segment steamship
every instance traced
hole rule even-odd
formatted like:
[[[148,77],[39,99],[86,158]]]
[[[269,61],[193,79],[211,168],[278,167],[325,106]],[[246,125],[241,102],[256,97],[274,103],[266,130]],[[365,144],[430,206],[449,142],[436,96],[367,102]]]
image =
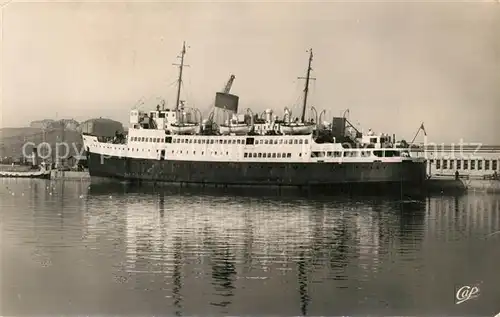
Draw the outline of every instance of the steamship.
[[[180,57],[177,97],[174,109],[166,109],[164,101],[153,110],[146,112],[136,109],[130,111],[130,123],[127,135],[119,135],[113,140],[105,141],[94,135],[83,134],[84,145],[87,153],[89,171],[91,178],[109,178],[135,182],[158,182],[223,186],[238,185],[295,186],[339,186],[343,188],[359,185],[370,185],[379,188],[389,185],[416,187],[422,185],[426,177],[425,159],[411,157],[407,147],[396,146],[395,139],[386,134],[361,133],[344,117],[334,117],[331,122],[320,123],[324,110],[320,115],[320,119],[306,121],[305,117],[313,53],[309,50],[308,64],[301,117],[294,119],[290,110],[286,107],[283,118],[274,115],[272,110],[267,110],[259,116],[252,113],[251,109],[247,109],[244,114],[238,113],[238,96],[229,93],[234,78],[233,74],[223,91],[216,93],[214,108],[206,120],[202,120],[199,110],[189,108],[179,99],[186,48],[184,43]],[[220,125],[215,122],[213,113],[217,110],[226,114]]]

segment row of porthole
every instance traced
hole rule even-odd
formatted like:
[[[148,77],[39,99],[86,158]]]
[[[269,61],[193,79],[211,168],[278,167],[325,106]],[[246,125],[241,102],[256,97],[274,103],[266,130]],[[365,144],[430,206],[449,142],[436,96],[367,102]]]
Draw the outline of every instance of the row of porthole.
[[[242,139],[205,139],[177,138],[173,138],[171,143],[180,143],[211,144],[244,144],[246,140]],[[308,139],[276,139],[272,140],[266,139],[255,140],[255,144],[308,144]],[[130,142],[140,142],[163,143],[167,142],[165,138],[139,137],[132,137]]]
[[[254,158],[291,158],[291,153],[244,153],[244,158],[249,158],[253,157]],[[301,156],[301,153],[298,155]]]

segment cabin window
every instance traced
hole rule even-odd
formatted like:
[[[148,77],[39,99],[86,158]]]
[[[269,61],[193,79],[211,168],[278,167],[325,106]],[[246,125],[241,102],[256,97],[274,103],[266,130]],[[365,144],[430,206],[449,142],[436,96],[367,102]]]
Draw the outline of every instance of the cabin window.
[[[266,158],[266,153],[263,153],[263,158]]]
[[[305,139],[304,142],[304,144],[308,144],[308,139]]]
[[[267,144],[270,142],[267,140],[265,140],[264,143]]]
[[[246,138],[246,145],[254,145],[254,138],[248,137],[250,138]]]
[[[478,170],[482,170],[483,165],[482,167],[483,160],[482,162],[482,160],[478,160]]]
[[[377,138],[370,138],[370,143],[377,143]]]
[[[232,142],[232,144],[236,144],[236,140],[233,139]]]
[[[276,158],[276,153],[272,153],[272,158]]]
[[[299,144],[303,144],[303,139],[300,139],[299,142]]]
[[[476,164],[475,165],[476,161],[477,160],[471,160],[470,165],[471,170],[475,170]]]
[[[344,157],[356,157],[358,154],[358,152],[352,151],[347,151],[345,152],[344,153]]]
[[[177,143],[177,139],[173,139],[173,143]]]
[[[443,169],[447,169],[448,167],[448,163],[447,165],[448,161],[447,159],[443,159]]]
[[[286,153],[282,153],[282,158],[285,158],[286,157]]]
[[[453,170],[454,168],[454,160],[450,160],[450,164],[449,168]]]
[[[262,158],[262,153],[258,153],[258,158]]]
[[[385,152],[385,157],[398,157],[400,156],[400,152],[398,151],[388,150],[386,151]]]
[[[291,153],[287,153],[287,158],[291,158]]]
[[[281,138],[279,141],[279,144],[282,144],[283,142],[283,140]]]
[[[288,140],[284,139],[286,140],[283,140],[283,144],[288,144]]]
[[[227,140],[223,140],[223,144],[227,144]]]
[[[214,144],[214,140],[212,138],[210,141],[210,144]]]
[[[298,140],[296,138],[294,141],[294,144],[298,144]]]
[[[468,163],[469,161],[468,160],[464,160],[463,163],[463,169],[466,170],[468,169]]]
[[[165,118],[165,113],[161,112],[159,114],[159,118]]]
[[[277,153],[277,158],[281,158],[281,153]]]
[[[172,137],[166,137],[165,139],[165,143],[172,143]]]
[[[323,157],[325,156],[325,152],[319,151],[314,151],[312,152],[311,153],[311,157],[315,158],[316,157]]]
[[[457,160],[456,164],[456,168],[457,170],[461,169],[461,160]]]
[[[492,170],[496,171],[498,166],[498,161],[496,160],[492,160]]]
[[[370,156],[370,152],[368,151],[361,151],[361,156],[364,157],[369,157]]]
[[[441,161],[442,160],[438,159],[436,161],[436,167],[437,169],[441,169]]]
[[[333,156],[333,152],[332,151],[328,151],[327,153],[327,157],[332,157]]]
[[[485,168],[483,169],[488,170],[490,169],[490,160],[485,160]]]
[[[278,144],[278,140],[275,139],[274,142],[274,144]]]
[[[253,157],[256,158],[257,157],[257,153],[253,153]]]
[[[244,157],[247,158],[248,157],[248,153],[244,153]]]
[[[272,154],[270,153],[269,152],[267,157],[270,158],[271,158]]]
[[[379,150],[374,150],[373,153],[376,157],[383,157],[383,151]]]

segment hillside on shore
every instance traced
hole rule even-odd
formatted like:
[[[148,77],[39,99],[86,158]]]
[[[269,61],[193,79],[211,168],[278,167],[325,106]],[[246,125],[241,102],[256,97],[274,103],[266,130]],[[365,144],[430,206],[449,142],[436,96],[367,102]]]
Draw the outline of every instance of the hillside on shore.
[[[62,132],[62,130],[46,130],[35,128],[7,128],[3,129],[0,129],[0,157],[12,157],[19,158],[23,156],[23,145],[27,154],[33,153],[33,145],[37,146],[45,142],[49,144],[53,150],[55,147],[56,143],[62,142],[67,143],[70,149],[69,155],[78,154],[83,145],[81,134],[78,131],[70,130]]]
[[[113,136],[117,129],[123,131],[123,125],[116,121],[108,119],[98,118],[79,123],[71,119],[68,120],[64,119],[57,121],[48,119],[31,122],[30,127],[22,127],[0,128],[0,158],[22,158],[24,146],[26,154],[29,155],[33,152],[33,145],[37,146],[45,142],[49,145],[43,150],[41,154],[46,155],[48,151],[55,151],[56,144],[63,142],[67,145],[69,151],[68,155],[80,154],[83,145],[83,141],[81,135],[82,129],[88,133],[92,133],[99,136]],[[59,146],[60,151],[64,151],[62,146]]]

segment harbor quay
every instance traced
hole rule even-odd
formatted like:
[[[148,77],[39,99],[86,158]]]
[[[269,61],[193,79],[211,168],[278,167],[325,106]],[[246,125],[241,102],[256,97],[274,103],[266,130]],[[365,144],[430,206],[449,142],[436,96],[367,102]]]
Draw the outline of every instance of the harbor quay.
[[[413,156],[426,158],[427,164],[427,172],[429,176],[453,176],[457,175],[468,178],[487,178],[497,176],[500,171],[500,145],[489,145],[478,142],[471,142],[467,143],[462,140],[458,143],[441,144],[430,142],[411,146],[410,152]]]

